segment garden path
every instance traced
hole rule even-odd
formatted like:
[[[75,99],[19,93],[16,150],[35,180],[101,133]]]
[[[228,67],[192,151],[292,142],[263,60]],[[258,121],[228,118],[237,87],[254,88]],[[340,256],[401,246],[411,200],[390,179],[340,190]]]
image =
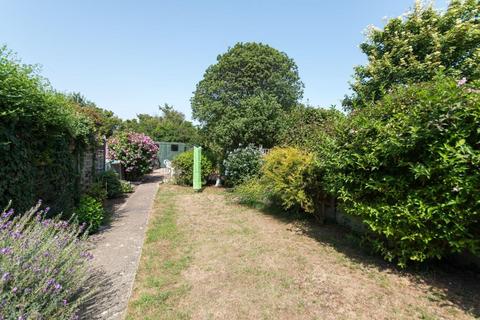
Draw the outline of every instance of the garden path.
[[[159,183],[162,179],[161,171],[156,171],[146,177],[143,183],[137,186],[134,193],[129,196],[125,201],[114,206],[112,219],[109,225],[90,238],[93,246],[91,253],[94,257],[94,264],[99,274],[95,276],[101,288],[98,294],[91,299],[91,305],[86,307],[83,318],[109,320],[123,319],[134,280],[145,235],[145,231],[148,219]]]

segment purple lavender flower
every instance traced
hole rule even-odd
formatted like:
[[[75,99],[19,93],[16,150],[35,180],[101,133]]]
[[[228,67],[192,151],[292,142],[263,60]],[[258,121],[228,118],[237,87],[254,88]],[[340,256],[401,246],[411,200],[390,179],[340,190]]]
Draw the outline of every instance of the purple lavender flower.
[[[50,287],[55,285],[56,284],[55,279],[52,278],[48,280],[44,289],[44,292],[48,291],[48,290]]]
[[[9,247],[4,247],[6,248],[1,248],[0,250],[0,254],[4,255],[8,255],[12,253],[12,249]]]
[[[1,216],[1,220],[2,218],[3,220],[8,219],[12,214],[13,216],[14,210],[12,209],[8,210],[7,212],[3,212]]]
[[[67,221],[60,221],[55,224],[55,228],[60,229],[64,229],[68,228],[69,225]]]
[[[45,227],[51,226],[50,225],[52,221],[51,219],[46,219],[42,221],[42,225]]]
[[[5,272],[2,276],[1,280],[4,282],[7,282],[11,277],[9,272]]]
[[[55,292],[57,292],[57,293],[61,291],[62,287],[59,283],[55,283],[54,288]]]
[[[87,260],[92,260],[94,258],[93,254],[92,254],[89,252],[83,252],[79,255],[82,257],[86,259]]]
[[[9,229],[12,225],[12,221],[9,221],[5,223],[0,226],[0,229],[3,230]]]
[[[20,232],[17,230],[13,232],[10,232],[10,235],[16,240],[18,240],[22,236],[21,232]]]

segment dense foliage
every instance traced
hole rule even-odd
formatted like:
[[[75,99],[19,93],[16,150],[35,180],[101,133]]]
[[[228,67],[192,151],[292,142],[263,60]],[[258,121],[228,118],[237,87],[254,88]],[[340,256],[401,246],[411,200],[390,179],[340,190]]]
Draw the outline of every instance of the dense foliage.
[[[107,199],[107,191],[104,184],[100,181],[96,181],[89,186],[85,192],[85,194],[90,196],[102,203]]]
[[[93,197],[88,195],[81,196],[80,202],[78,206],[75,210],[76,217],[80,223],[87,225],[90,232],[94,232],[98,230],[103,221],[105,217],[105,212],[103,207],[101,201]]]
[[[303,151],[297,148],[291,147],[280,148],[276,147],[271,150],[265,157],[265,161],[262,168],[263,177],[262,181],[266,188],[270,189],[273,194],[278,198],[285,209],[298,208],[309,213],[317,213],[317,201],[316,197],[320,194],[317,186],[317,180],[315,174],[315,158],[313,153]]]
[[[327,109],[308,106],[298,104],[289,112],[285,114],[282,123],[281,129],[278,133],[278,140],[280,144],[287,146],[291,146],[312,151],[322,152],[321,149],[326,149],[331,147],[332,139],[336,136],[340,126],[345,121],[346,117],[342,112],[333,108]],[[327,149],[325,152],[329,152]]]
[[[203,135],[208,138],[204,143],[222,159],[227,152],[237,148],[239,144],[246,145],[252,143],[269,148],[275,143],[275,136],[280,124],[281,114],[294,106],[301,97],[303,92],[303,85],[299,78],[297,67],[293,60],[284,53],[278,51],[270,46],[259,43],[239,43],[223,54],[218,56],[217,63],[210,66],[206,71],[203,78],[198,84],[192,100],[193,117],[200,121]]]
[[[31,207],[39,198],[51,205],[53,212],[71,213],[79,194],[78,163],[83,147],[89,140],[93,133],[92,124],[88,117],[78,112],[74,104],[65,96],[52,90],[46,81],[40,77],[34,67],[22,64],[5,48],[0,48],[0,187],[0,206],[5,207],[11,199],[12,206],[21,211]]]
[[[180,154],[172,161],[172,165],[174,169],[174,173],[175,183],[182,185],[193,185],[193,150],[189,150]],[[213,167],[212,163],[208,157],[202,151],[201,160],[201,172],[202,176],[203,184],[205,184],[208,177],[213,171]]]
[[[135,180],[152,171],[157,157],[158,146],[155,143],[151,138],[143,134],[131,132],[121,132],[109,139],[108,144],[108,158],[112,160],[118,160],[122,164],[127,180]]]
[[[120,180],[120,184],[122,193],[124,194],[126,193],[130,193],[134,192],[134,188],[132,184],[129,182],[124,180]]]
[[[88,280],[92,269],[89,261],[93,257],[88,253],[84,234],[82,228],[57,219],[44,219],[46,212],[38,211],[40,204],[21,215],[14,216],[12,210],[2,213],[0,217],[0,271],[2,289],[0,293],[0,318],[7,320],[30,319],[63,319],[68,320],[78,318],[78,310],[80,305],[92,292],[88,293],[84,289],[93,285]]]
[[[263,205],[276,204],[287,210],[312,214],[322,223],[325,217],[321,207],[322,201],[326,201],[326,194],[323,189],[321,182],[316,156],[314,153],[294,147],[275,147],[264,157],[261,169],[248,179],[243,180],[242,183],[235,187],[234,192],[239,198],[240,202],[252,205],[262,204]]]
[[[77,111],[89,118],[92,123],[94,127],[94,131],[98,138],[109,137],[117,130],[119,129],[122,123],[122,120],[116,116],[112,111],[106,110],[99,107],[93,102],[85,98],[82,94],[78,93],[72,93],[67,97],[72,101],[76,107]]]
[[[460,78],[465,77],[471,80],[480,79],[480,0],[452,0],[446,11],[440,11],[433,8],[432,4],[425,5],[418,1],[413,10],[402,17],[389,20],[383,30],[372,27],[368,30],[367,39],[359,48],[368,56],[368,62],[365,66],[356,66],[354,80],[352,84],[353,95],[345,99],[344,104],[349,108],[361,108],[367,103],[378,100],[393,87],[400,84],[428,81],[442,68],[446,74]]]
[[[380,236],[371,240],[388,260],[397,259],[402,265],[411,260],[419,261],[465,250],[478,253],[480,242],[480,203],[479,199],[480,173],[480,133],[478,127],[480,120],[480,97],[479,82],[473,83],[469,86],[444,77],[436,77],[432,82],[397,88],[377,103],[369,106],[351,116],[347,129],[339,142],[341,146],[336,152],[337,161],[331,172],[335,188],[348,214],[360,216],[373,232]]]
[[[197,128],[189,121],[186,120],[184,114],[176,110],[171,106],[167,104],[163,106],[158,106],[161,112],[161,116],[154,116],[146,114],[140,114],[136,116],[139,119],[127,120],[122,124],[121,129],[125,131],[130,131],[142,133],[151,137],[154,141],[191,143],[192,144],[197,143],[199,139]]]
[[[107,195],[107,198],[115,198],[120,197],[123,193],[122,185],[118,174],[113,170],[108,170],[99,175],[97,178],[98,181],[106,191]]]
[[[229,153],[224,161],[225,176],[227,180],[227,185],[234,186],[246,181],[258,175],[262,164],[262,154],[258,147],[249,144],[246,148],[238,148]]]

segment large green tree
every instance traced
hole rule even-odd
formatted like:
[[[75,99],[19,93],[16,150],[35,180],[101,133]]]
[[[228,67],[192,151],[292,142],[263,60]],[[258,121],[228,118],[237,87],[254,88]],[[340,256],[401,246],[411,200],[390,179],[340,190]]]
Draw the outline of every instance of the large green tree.
[[[370,102],[377,101],[395,85],[421,82],[431,80],[437,72],[442,71],[459,79],[464,77],[469,81],[480,78],[480,0],[452,0],[446,11],[440,11],[433,8],[431,4],[425,5],[418,1],[410,12],[401,17],[395,18],[388,21],[382,30],[371,26],[368,30],[366,41],[360,45],[362,52],[368,56],[368,64],[356,67],[352,85],[353,95],[345,97],[344,106],[348,109],[361,108]]]
[[[127,131],[131,131],[143,133],[149,136],[156,141],[164,141],[177,142],[194,143],[198,143],[198,130],[191,122],[186,120],[184,114],[174,109],[174,107],[165,103],[163,106],[158,106],[161,112],[161,116],[154,116],[147,114],[141,114],[137,115],[137,119],[129,120],[125,121],[122,126],[122,130]]]
[[[217,58],[217,62],[207,69],[202,80],[198,84],[192,100],[193,115],[200,123],[206,144],[221,157],[228,151],[236,148],[241,144],[246,145],[250,143],[270,147],[274,145],[276,133],[280,126],[281,113],[290,110],[303,95],[303,84],[300,80],[295,62],[285,54],[267,45],[259,43],[239,43]]]

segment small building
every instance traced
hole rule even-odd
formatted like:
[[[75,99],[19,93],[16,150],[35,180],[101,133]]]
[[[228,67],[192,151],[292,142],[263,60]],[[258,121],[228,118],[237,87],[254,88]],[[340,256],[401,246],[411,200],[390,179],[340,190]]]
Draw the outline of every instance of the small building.
[[[172,160],[178,155],[192,148],[192,146],[186,143],[172,142],[157,142],[158,148],[159,146],[158,153],[158,159],[160,167],[161,168],[165,168],[164,160]]]

